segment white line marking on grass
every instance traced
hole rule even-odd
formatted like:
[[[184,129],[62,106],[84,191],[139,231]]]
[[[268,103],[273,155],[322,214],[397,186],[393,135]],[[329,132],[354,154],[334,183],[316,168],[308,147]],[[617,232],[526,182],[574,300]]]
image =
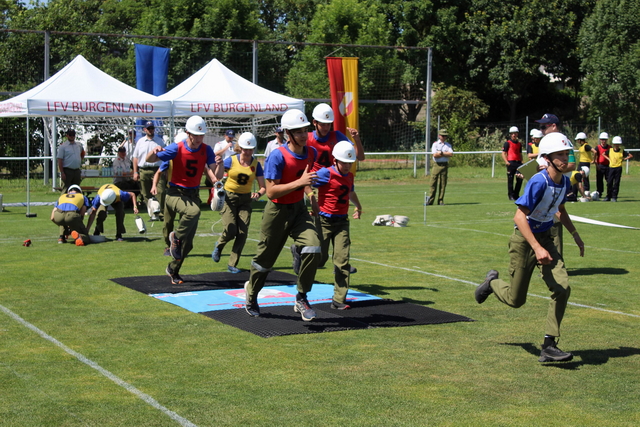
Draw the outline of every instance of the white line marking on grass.
[[[440,225],[427,224],[427,226],[432,227],[436,227],[440,229],[454,230],[467,231],[479,233],[488,234],[505,237],[511,237],[508,235],[492,232],[482,230],[461,228],[455,227],[444,227]],[[636,254],[640,254],[640,252],[636,251],[631,251],[615,249],[599,247],[590,246],[585,244],[585,248],[597,250],[610,251],[624,253]]]
[[[172,419],[182,426],[197,427],[196,425],[160,404],[154,399],[100,366],[96,363],[68,347],[59,341],[25,320],[2,305],[0,305],[0,310],[4,312],[19,323],[35,332],[43,338],[51,342],[83,363],[96,370],[109,379],[118,385],[124,388],[144,401],[151,406],[163,412]]]
[[[465,280],[434,273],[427,272],[420,270],[394,266],[351,257],[351,259],[356,261],[363,262],[385,267],[390,268],[398,269],[411,272],[423,274],[435,277],[443,278],[449,280],[472,285],[478,288],[479,284]],[[568,302],[568,305],[596,310],[616,314],[618,314],[631,317],[640,318],[640,315],[633,314],[591,306],[582,304]],[[550,300],[550,297],[528,293],[528,296]]]

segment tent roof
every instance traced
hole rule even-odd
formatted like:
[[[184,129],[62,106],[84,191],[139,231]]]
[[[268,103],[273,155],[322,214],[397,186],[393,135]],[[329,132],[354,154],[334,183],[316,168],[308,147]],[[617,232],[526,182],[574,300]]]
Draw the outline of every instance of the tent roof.
[[[160,96],[159,99],[173,101],[173,116],[190,116],[195,114],[203,116],[271,116],[283,114],[286,110],[294,108],[304,110],[304,101],[273,92],[254,84],[234,73],[223,65],[215,58],[197,72],[170,91]]]
[[[125,116],[148,117],[165,117],[170,116],[171,106],[169,101],[163,100],[127,85],[100,70],[87,61],[82,55],[78,55],[60,71],[41,84],[20,95],[0,103],[0,117],[37,116],[85,116],[104,117]]]

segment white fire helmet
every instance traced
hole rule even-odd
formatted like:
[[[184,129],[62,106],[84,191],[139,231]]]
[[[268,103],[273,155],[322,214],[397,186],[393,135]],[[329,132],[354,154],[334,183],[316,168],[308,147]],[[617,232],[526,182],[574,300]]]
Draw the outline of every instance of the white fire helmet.
[[[409,221],[409,218],[406,216],[400,216],[396,215],[395,217],[394,215],[394,227],[406,227]]]
[[[255,149],[257,142],[255,136],[250,132],[243,132],[245,133],[241,134],[238,140],[238,144],[241,148],[246,149]]]
[[[586,177],[588,178],[590,173],[590,168],[587,166],[582,166],[581,169],[585,176]]]
[[[614,136],[612,140],[612,144],[619,145],[620,145],[624,142],[622,142],[622,138],[619,136]]]
[[[334,119],[334,114],[333,110],[329,105],[325,103],[321,103],[316,106],[313,111],[312,115],[315,120],[321,123],[333,123]]]
[[[310,125],[305,113],[297,109],[290,109],[285,112],[282,117],[281,121],[281,125],[283,129],[291,130],[306,127]]]
[[[210,206],[213,211],[221,211],[224,205],[225,195],[226,194],[221,181],[217,181],[217,182],[213,184],[213,187],[211,191],[213,195],[212,201]]]
[[[518,127],[514,126],[511,126],[509,130],[509,133],[519,133],[519,131]]]
[[[339,141],[334,147],[332,153],[335,159],[347,163],[352,163],[356,161],[356,156],[355,149],[352,143],[348,141]]]
[[[67,190],[67,194],[68,193],[74,190],[79,193],[83,192],[82,191],[81,187],[77,185],[73,184],[75,185],[71,185]]]
[[[175,135],[174,140],[175,143],[178,143],[187,139],[188,136],[186,132],[182,131],[180,131]]]
[[[578,140],[585,140],[587,139],[587,135],[583,132],[580,132],[576,135],[575,139]]]
[[[190,117],[187,121],[185,127],[186,131],[194,135],[204,135],[207,130],[206,121],[201,117],[196,115]]]
[[[601,134],[600,132],[599,139],[603,140],[601,139],[603,139],[607,140],[609,137],[608,133],[606,132],[602,132]]]
[[[108,206],[112,204],[116,199],[117,196],[113,189],[108,188],[104,190],[100,196],[100,203],[104,206]]]
[[[591,193],[591,198],[594,202],[595,201],[599,200],[599,194],[600,196],[599,192],[596,191]]]
[[[531,132],[531,137],[534,138],[543,138],[544,134],[538,129],[533,129]]]
[[[542,139],[539,145],[539,156],[541,156],[572,149],[572,145],[568,138],[563,134],[558,132],[554,132],[547,135]]]

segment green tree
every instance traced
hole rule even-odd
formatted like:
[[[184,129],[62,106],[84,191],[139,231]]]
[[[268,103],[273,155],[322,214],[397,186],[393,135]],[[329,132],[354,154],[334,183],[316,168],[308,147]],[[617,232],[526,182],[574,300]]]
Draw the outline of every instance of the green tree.
[[[578,5],[576,0],[532,0],[528,1],[510,0],[499,2],[488,0],[477,0],[472,3],[467,15],[466,31],[470,50],[468,61],[470,78],[473,82],[469,87],[473,88],[485,98],[491,98],[493,93],[501,98],[509,105],[510,121],[516,120],[518,103],[524,98],[532,96],[540,89],[537,85],[541,72],[540,67],[552,64],[553,70],[562,76],[571,75],[575,76],[575,36],[579,23],[575,10]]]
[[[580,32],[580,50],[585,77],[584,86],[589,105],[589,118],[594,119],[600,116],[608,123],[633,123],[636,128],[634,133],[638,133],[637,117],[640,112],[640,76],[637,72],[640,68],[640,0],[635,0],[598,1],[593,12],[586,20]]]
[[[135,31],[139,34],[163,36],[254,40],[263,38],[265,32],[264,28],[259,22],[259,12],[256,2],[249,0],[227,0],[205,1],[183,0],[168,1],[164,0],[151,0],[152,4],[142,15]],[[251,66],[240,67],[240,64],[251,64],[252,45],[248,43],[193,42],[188,40],[150,40],[144,44],[154,44],[172,48],[170,63],[169,85],[172,86],[180,83],[210,61],[215,58],[245,78],[251,79]]]
[[[479,136],[479,130],[473,126],[473,122],[484,116],[488,113],[488,107],[475,93],[452,86],[446,86],[442,84],[435,84],[433,89],[434,93],[432,99],[432,112],[434,117],[440,117],[440,127],[448,130],[449,135],[448,140],[454,144],[457,151],[473,151],[479,148],[477,144]],[[438,133],[434,125],[433,134]]]

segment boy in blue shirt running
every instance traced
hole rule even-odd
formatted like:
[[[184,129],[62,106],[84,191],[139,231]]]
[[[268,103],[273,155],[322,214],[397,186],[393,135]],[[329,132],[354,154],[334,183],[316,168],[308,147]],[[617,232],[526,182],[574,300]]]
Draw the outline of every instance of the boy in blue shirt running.
[[[528,181],[524,194],[514,202],[518,207],[514,218],[515,228],[509,244],[510,266],[510,281],[505,281],[498,278],[498,273],[495,269],[488,272],[485,280],[475,291],[475,298],[478,303],[482,303],[494,292],[498,300],[514,308],[518,308],[525,304],[531,278],[536,266],[540,266],[543,279],[552,293],[548,310],[545,336],[539,361],[544,362],[568,361],[573,358],[573,354],[560,350],[557,346],[557,339],[560,335],[560,324],[564,315],[570,293],[567,271],[562,256],[556,248],[551,231],[554,216],[559,212],[560,221],[571,234],[580,250],[580,256],[584,256],[584,245],[564,206],[570,186],[569,178],[563,175],[567,170],[569,163],[569,152],[572,148],[571,143],[565,135],[555,132],[544,137],[539,146],[539,156],[545,159],[548,164],[547,168],[536,174]]]

